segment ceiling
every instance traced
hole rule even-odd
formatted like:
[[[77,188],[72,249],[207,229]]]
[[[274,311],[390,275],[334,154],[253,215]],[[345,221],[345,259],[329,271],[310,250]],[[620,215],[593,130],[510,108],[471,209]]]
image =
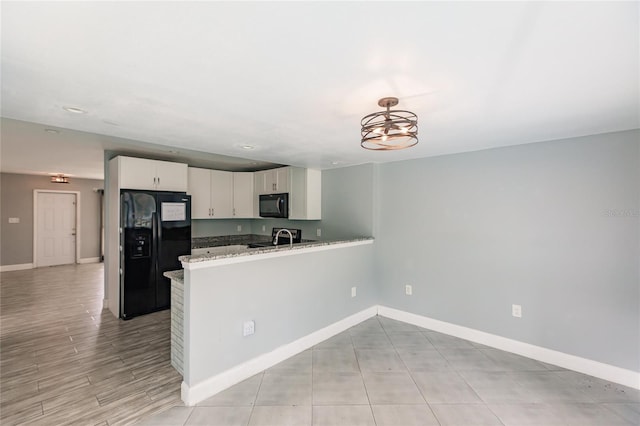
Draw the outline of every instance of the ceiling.
[[[109,2],[1,2],[2,35],[1,64],[2,171],[37,173],[61,172],[83,177],[102,178],[104,148],[204,164],[219,161],[228,169],[263,168],[273,163],[325,169],[355,164],[394,161],[639,128],[639,2]],[[387,96],[400,97],[399,108],[415,112],[419,118],[419,145],[396,152],[372,152],[360,148],[360,118],[379,109],[377,99]],[[70,113],[62,107],[81,108],[85,114]]]

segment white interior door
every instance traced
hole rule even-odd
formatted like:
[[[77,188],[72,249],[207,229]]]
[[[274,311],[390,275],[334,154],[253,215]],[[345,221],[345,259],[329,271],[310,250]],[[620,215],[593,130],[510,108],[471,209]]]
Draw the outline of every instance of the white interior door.
[[[37,267],[76,263],[76,195],[71,193],[56,193],[40,192],[37,196],[37,234],[36,241]]]

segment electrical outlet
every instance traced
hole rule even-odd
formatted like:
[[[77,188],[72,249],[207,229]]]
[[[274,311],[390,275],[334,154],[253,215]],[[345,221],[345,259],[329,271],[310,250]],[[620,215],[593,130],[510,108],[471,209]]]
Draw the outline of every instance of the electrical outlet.
[[[317,237],[321,237],[322,231],[321,233],[321,228],[317,228]]]
[[[351,288],[351,298],[356,297],[356,295],[357,291],[355,286]]]
[[[522,316],[522,309],[521,305],[512,304],[512,316],[514,317],[521,318]]]
[[[412,286],[410,285],[406,285],[405,287],[405,291],[406,295],[412,295]]]
[[[265,232],[266,230],[266,226],[264,225],[262,225],[262,232]]]
[[[242,225],[237,225],[237,231],[240,232],[242,231]]]
[[[248,321],[245,321],[243,325],[243,336],[247,336],[251,335],[255,333],[255,322],[252,320]]]
[[[21,223],[20,222],[20,218],[16,217],[12,217],[8,218],[8,223],[15,224]]]

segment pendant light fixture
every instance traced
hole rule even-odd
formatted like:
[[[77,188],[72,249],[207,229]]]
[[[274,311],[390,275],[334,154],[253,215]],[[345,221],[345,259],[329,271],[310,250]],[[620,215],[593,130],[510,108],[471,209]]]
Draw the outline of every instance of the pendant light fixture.
[[[392,97],[386,97],[378,100],[378,105],[387,109],[386,110],[373,113],[362,118],[361,123],[361,146],[366,149],[373,150],[397,150],[412,147],[418,143],[417,134],[418,130],[416,114],[409,111],[401,110],[391,110],[390,108],[398,105],[398,98]]]

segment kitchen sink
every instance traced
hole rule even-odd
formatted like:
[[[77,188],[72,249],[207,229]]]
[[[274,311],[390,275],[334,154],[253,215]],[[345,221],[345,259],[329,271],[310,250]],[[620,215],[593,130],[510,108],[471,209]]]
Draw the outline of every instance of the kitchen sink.
[[[251,243],[247,245],[247,248],[262,248],[275,247],[272,242],[261,242],[259,243]]]

